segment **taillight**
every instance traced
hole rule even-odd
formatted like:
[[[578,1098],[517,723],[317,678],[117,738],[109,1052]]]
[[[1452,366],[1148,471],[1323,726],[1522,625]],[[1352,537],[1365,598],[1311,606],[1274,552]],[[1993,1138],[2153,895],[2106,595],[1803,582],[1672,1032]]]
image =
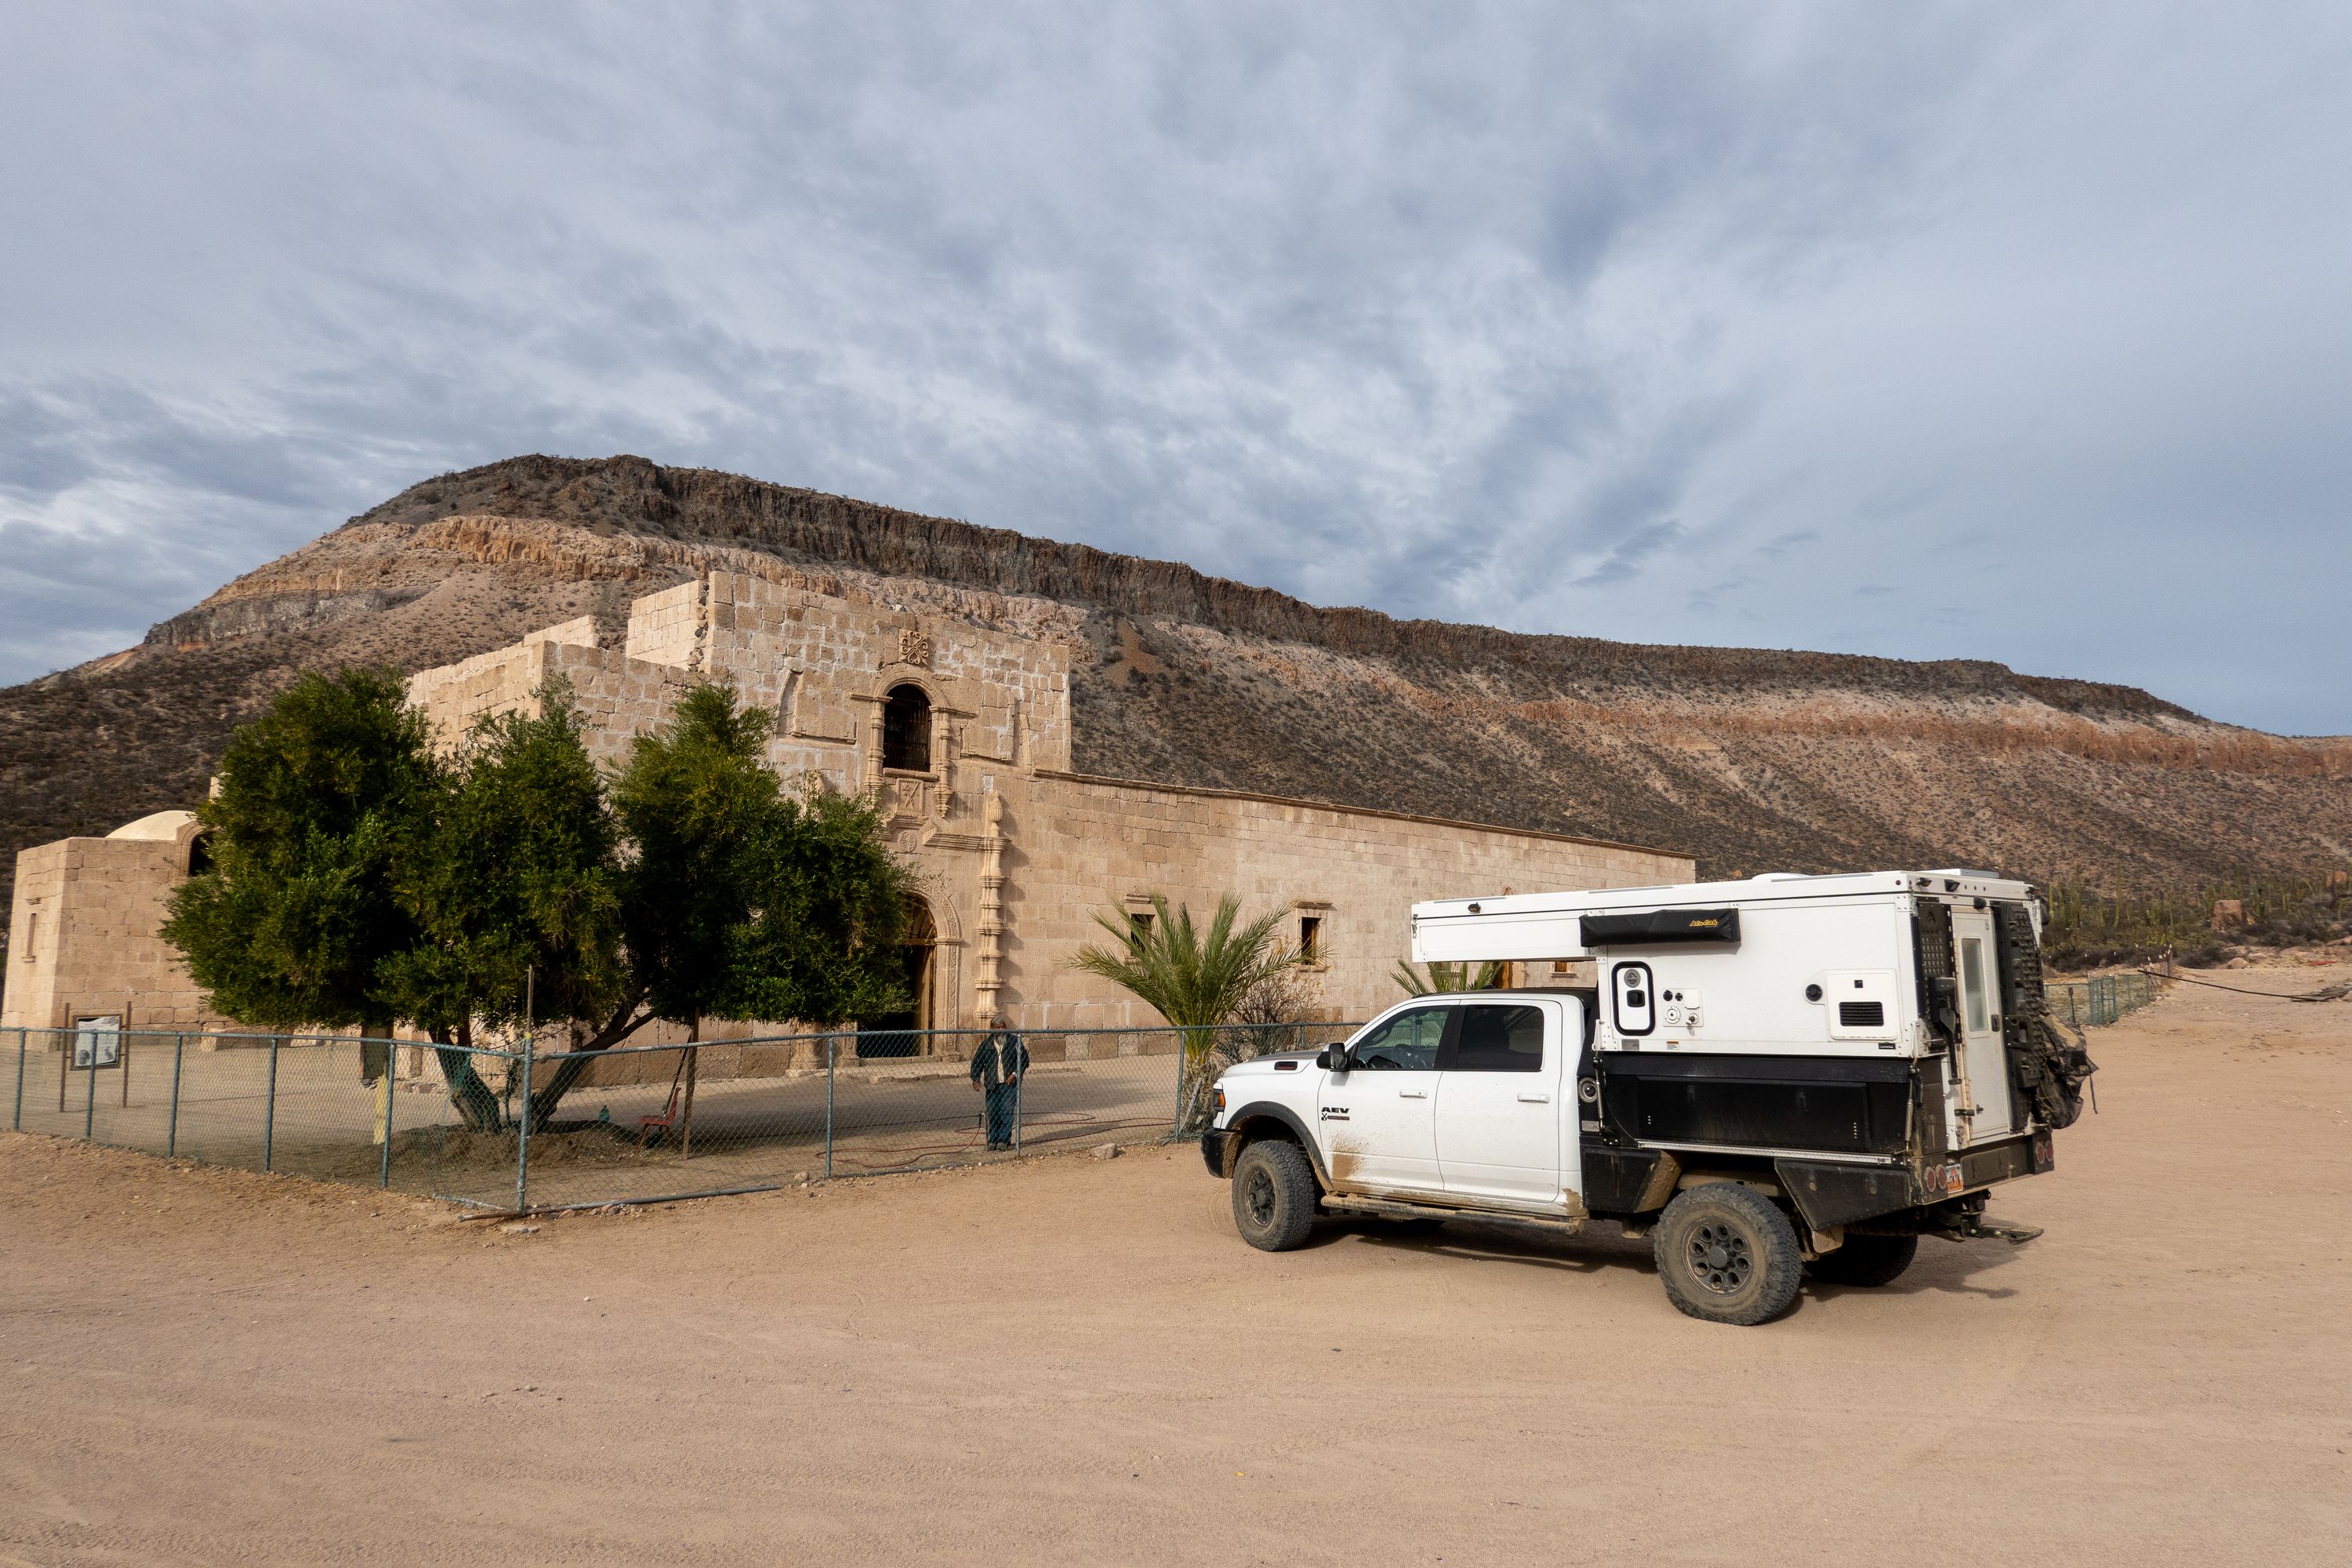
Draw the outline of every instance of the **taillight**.
[[[1223,1112],[1226,1107],[1226,1098],[1221,1083],[1213,1088],[1213,1100],[1214,1109],[1219,1112]]]

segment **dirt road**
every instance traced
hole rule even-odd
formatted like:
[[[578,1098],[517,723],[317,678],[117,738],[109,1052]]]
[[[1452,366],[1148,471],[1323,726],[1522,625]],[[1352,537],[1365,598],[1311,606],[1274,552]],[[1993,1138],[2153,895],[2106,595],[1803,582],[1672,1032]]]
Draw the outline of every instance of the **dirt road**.
[[[1667,1308],[1641,1247],[1613,1234],[1535,1241],[1460,1226],[1426,1238],[1350,1226],[1281,1258],[1245,1248],[1191,1149],[1071,1157],[546,1223],[513,1236],[402,1197],[164,1163],[30,1137],[0,1137],[0,1560],[33,1563],[1318,1563],[2324,1562],[2352,1551],[2352,1003],[2303,1007],[2192,991],[2094,1036],[2102,1113],[2059,1140],[2059,1170],[1996,1202],[1995,1214],[2050,1229],[2029,1247],[1927,1245],[1913,1274],[1885,1292],[1810,1289],[1788,1319],[1758,1331],[1703,1327]],[[2282,991],[2341,970],[2221,976]]]

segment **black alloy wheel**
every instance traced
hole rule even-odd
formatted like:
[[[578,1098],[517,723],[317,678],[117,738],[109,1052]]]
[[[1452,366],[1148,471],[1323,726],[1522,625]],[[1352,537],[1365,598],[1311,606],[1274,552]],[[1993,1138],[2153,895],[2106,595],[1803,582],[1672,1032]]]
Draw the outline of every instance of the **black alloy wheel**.
[[[1771,1200],[1752,1188],[1733,1181],[1714,1181],[1685,1190],[1668,1205],[1653,1234],[1654,1253],[1663,1287],[1678,1310],[1703,1321],[1743,1326],[1762,1323],[1786,1310],[1796,1297],[1802,1277],[1801,1249],[1792,1222]]]
[[[1306,1241],[1315,1215],[1318,1193],[1314,1173],[1302,1148],[1284,1138],[1262,1138],[1249,1144],[1235,1162],[1232,1198],[1235,1226],[1247,1243],[1265,1251],[1293,1249]]]

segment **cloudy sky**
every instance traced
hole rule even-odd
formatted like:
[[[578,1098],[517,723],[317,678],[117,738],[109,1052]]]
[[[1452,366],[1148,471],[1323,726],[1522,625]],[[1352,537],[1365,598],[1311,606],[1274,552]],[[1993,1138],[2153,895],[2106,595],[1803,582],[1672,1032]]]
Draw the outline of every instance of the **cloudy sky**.
[[[2221,719],[2297,733],[2352,731],[2352,9],[2338,4],[1108,6],[166,5],[16,0],[0,33],[0,681],[24,679],[133,643],[151,623],[423,476],[521,452],[639,453],[1190,563],[1328,603],[1605,637],[1997,659],[2028,671],[2130,681]]]

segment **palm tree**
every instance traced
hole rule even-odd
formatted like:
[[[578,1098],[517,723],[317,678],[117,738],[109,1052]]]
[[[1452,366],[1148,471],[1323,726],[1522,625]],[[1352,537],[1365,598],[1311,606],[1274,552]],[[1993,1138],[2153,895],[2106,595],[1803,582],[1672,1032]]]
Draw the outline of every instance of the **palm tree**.
[[[1505,977],[1505,964],[1496,961],[1481,962],[1474,972],[1468,963],[1433,963],[1425,965],[1427,979],[1417,973],[1409,962],[1400,961],[1391,974],[1409,995],[1426,995],[1499,988]]]
[[[1150,1005],[1180,1032],[1185,1087],[1181,1125],[1190,1130],[1205,1098],[1208,1075],[1200,1070],[1214,1046],[1216,1026],[1227,1023],[1250,991],[1297,961],[1297,954],[1280,945],[1276,934],[1284,911],[1274,910],[1236,928],[1239,899],[1226,894],[1204,931],[1195,927],[1188,906],[1178,905],[1172,913],[1163,894],[1151,895],[1152,917],[1148,921],[1118,910],[1096,920],[1116,941],[1116,945],[1086,947],[1068,960],[1069,966],[1109,980]]]

